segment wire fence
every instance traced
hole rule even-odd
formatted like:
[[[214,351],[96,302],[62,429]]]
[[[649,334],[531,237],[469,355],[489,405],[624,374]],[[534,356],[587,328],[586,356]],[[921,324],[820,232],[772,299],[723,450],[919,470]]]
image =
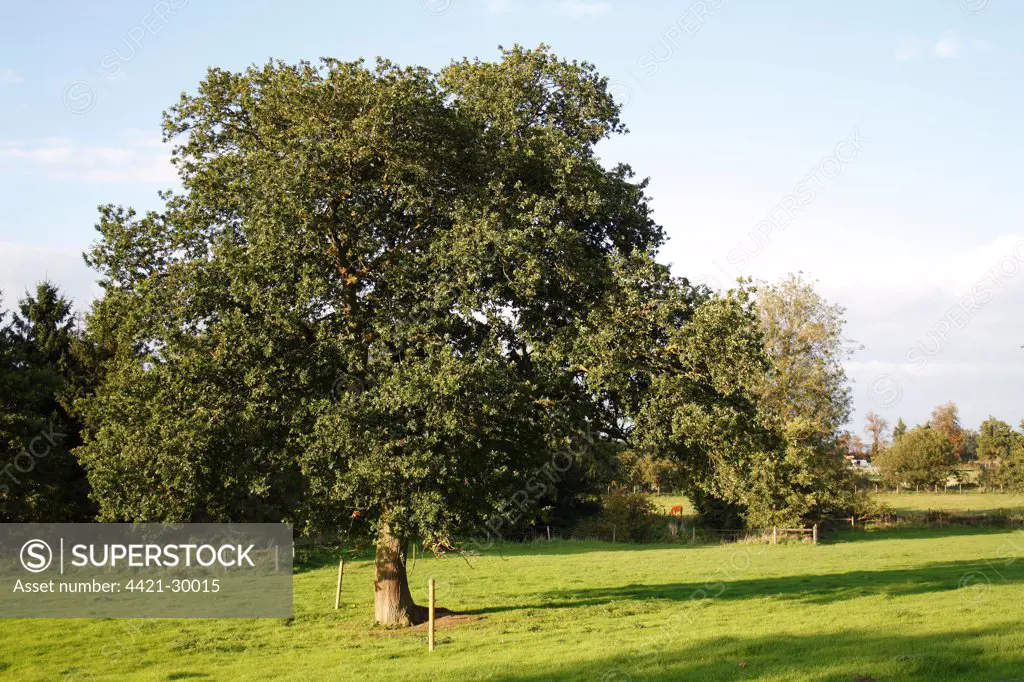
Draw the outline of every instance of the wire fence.
[[[664,531],[657,526],[642,540],[636,540],[615,527],[606,531],[566,532],[549,531],[544,529],[521,533],[504,534],[501,538],[502,543],[533,543],[554,540],[584,542],[605,542],[615,544],[666,544],[705,545],[745,543],[779,544],[791,542],[818,543],[818,526],[802,528],[737,529],[704,527],[698,525],[684,526],[670,523]]]
[[[976,509],[929,509],[888,512],[862,517],[843,517],[825,518],[810,527],[753,529],[717,528],[671,521],[664,527],[657,523],[642,540],[637,540],[615,527],[599,531],[592,529],[581,532],[553,529],[548,526],[532,528],[516,533],[505,533],[498,537],[488,538],[485,544],[489,546],[495,542],[514,544],[547,543],[553,540],[579,542],[604,542],[623,545],[636,544],[714,545],[743,543],[756,544],[780,544],[791,543],[818,544],[820,538],[854,530],[898,528],[938,528],[953,527],[996,528],[1024,528],[1024,508]],[[314,553],[326,543],[323,535],[312,538],[297,539],[295,545],[300,561],[303,556]]]

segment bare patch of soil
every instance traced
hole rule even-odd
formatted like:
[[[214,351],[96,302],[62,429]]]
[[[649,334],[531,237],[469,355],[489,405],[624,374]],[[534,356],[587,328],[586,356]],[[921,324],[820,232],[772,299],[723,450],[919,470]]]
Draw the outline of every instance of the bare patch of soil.
[[[447,609],[437,608],[435,612],[435,630],[447,629],[483,620],[485,616],[477,614],[462,614],[453,612]],[[428,629],[428,623],[423,622],[409,627],[386,628],[374,627],[373,633],[379,636],[390,636],[401,635],[409,632],[426,633]]]

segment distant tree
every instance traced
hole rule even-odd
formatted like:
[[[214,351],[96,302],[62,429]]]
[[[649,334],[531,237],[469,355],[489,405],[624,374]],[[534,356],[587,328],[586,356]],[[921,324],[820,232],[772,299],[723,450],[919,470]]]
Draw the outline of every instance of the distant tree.
[[[845,456],[850,454],[850,446],[853,435],[849,430],[841,430],[836,438],[836,448]]]
[[[27,362],[28,350],[12,329],[8,311],[0,310],[0,522],[24,522],[38,520],[39,505],[45,502],[44,496],[40,495],[37,478],[28,478],[27,474],[32,473],[39,458],[26,451],[32,439],[47,431],[47,422],[44,415],[47,398],[55,387],[55,377],[49,373],[41,373]],[[52,445],[37,441],[37,452],[48,452]]]
[[[55,285],[44,281],[23,298],[4,333],[8,356],[6,371],[0,369],[0,382],[17,387],[17,407],[12,411],[20,416],[11,421],[22,424],[20,439],[8,440],[6,458],[0,445],[0,467],[6,464],[6,481],[0,480],[0,517],[9,521],[76,522],[89,520],[95,514],[85,473],[72,450],[81,444],[80,425],[71,408],[75,385],[83,375],[75,354],[79,336],[70,302],[62,296]],[[28,424],[33,425],[26,434],[23,428]]]
[[[973,429],[965,429],[961,456],[961,460],[967,462],[972,462],[977,460],[978,440],[979,432]]]
[[[819,294],[814,285],[798,274],[790,274],[774,285],[758,285],[755,297],[757,315],[769,368],[758,389],[759,409],[762,420],[771,425],[783,443],[779,462],[756,468],[751,473],[757,500],[746,513],[748,524],[759,527],[807,522],[832,513],[840,513],[849,506],[854,485],[851,471],[836,445],[842,425],[848,421],[852,407],[849,381],[842,363],[852,354],[852,345],[845,335],[844,308],[827,300]]]
[[[627,542],[643,542],[651,538],[657,516],[657,509],[654,503],[647,495],[633,493],[623,487],[614,486],[602,498],[601,518],[603,522],[603,530]]]
[[[892,435],[893,441],[897,440],[905,434],[907,430],[907,427],[903,419],[900,417],[897,422]]]
[[[678,465],[666,458],[657,456],[651,453],[638,453],[634,451],[624,451],[619,459],[624,471],[619,481],[626,483],[630,486],[658,492],[664,487],[673,485],[678,477]]]
[[[776,285],[760,285],[752,290],[743,286],[696,308],[689,323],[677,335],[669,333],[667,344],[676,365],[654,372],[637,424],[657,446],[672,450],[692,484],[691,496],[701,516],[729,521],[739,515],[748,526],[759,528],[798,523],[843,509],[854,487],[851,472],[836,447],[836,440],[850,413],[850,394],[842,363],[850,351],[843,333],[843,309],[824,300],[810,283],[791,275]]]
[[[850,439],[849,444],[849,451],[855,458],[862,459],[868,455],[869,451],[862,438],[858,434],[853,434]]]
[[[877,463],[886,481],[894,485],[910,486],[943,484],[956,470],[957,458],[948,439],[934,428],[918,427],[909,431],[890,447],[880,452]]]
[[[828,302],[815,289],[813,283],[805,281],[800,275],[791,274],[775,285],[761,284],[757,291],[756,300],[759,325],[765,340],[765,352],[771,367],[760,390],[762,407],[779,425],[803,421],[819,439],[834,439],[842,425],[848,420],[852,404],[848,378],[842,363],[851,355],[850,343],[844,335],[844,310],[842,306]]]
[[[783,323],[775,328],[779,335],[768,342],[760,322],[755,292],[744,284],[719,295],[710,295],[696,287],[672,279],[670,273],[631,268],[627,281],[641,274],[643,279],[617,289],[617,294],[593,310],[584,338],[590,341],[592,359],[581,362],[589,368],[587,382],[622,408],[622,422],[630,425],[630,449],[677,463],[684,488],[702,518],[721,527],[741,523],[760,528],[795,523],[842,508],[844,492],[853,490],[848,468],[833,446],[834,405],[822,410],[805,405],[793,413],[777,402],[767,409],[761,396],[766,392],[828,400],[829,391],[813,383],[834,370],[823,358],[803,360],[803,371],[790,362],[789,383],[781,386],[773,375],[772,358],[783,349]],[[788,309],[779,311],[795,323],[816,318],[814,311],[802,315]],[[803,345],[800,351],[815,354],[817,346]],[[797,329],[796,337],[814,336]]]
[[[759,420],[757,395],[767,364],[749,290],[743,289],[716,295],[673,277],[666,267],[635,265],[621,271],[612,295],[592,310],[582,336],[589,352],[579,360],[588,367],[587,384],[618,407],[633,456],[672,461],[680,475],[680,483],[705,519],[716,508],[736,509],[736,516],[758,500],[749,472],[753,466],[771,467],[767,460],[778,458],[782,440]]]
[[[929,425],[949,442],[957,458],[962,459],[964,452],[964,441],[965,435],[959,419],[958,408],[954,402],[950,401],[936,407],[932,412]]]
[[[1001,460],[999,465],[993,469],[987,469],[986,473],[991,472],[991,483],[1017,493],[1024,492],[1024,439],[1018,437],[1013,439],[1013,444],[1009,453]]]
[[[1015,446],[1024,439],[1021,434],[1013,430],[1011,425],[993,416],[990,416],[980,424],[977,437],[977,460],[988,466],[996,466],[1008,459]]]
[[[865,433],[869,436],[870,447],[869,454],[873,459],[883,447],[887,445],[887,436],[889,425],[887,421],[874,411],[869,411],[865,417]]]

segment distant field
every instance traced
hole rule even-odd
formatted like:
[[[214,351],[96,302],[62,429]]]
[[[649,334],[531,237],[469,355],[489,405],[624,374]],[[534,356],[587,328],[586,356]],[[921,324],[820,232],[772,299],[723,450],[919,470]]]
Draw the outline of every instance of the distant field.
[[[670,512],[672,507],[676,505],[682,505],[684,509],[684,516],[691,516],[696,515],[695,509],[689,499],[681,495],[670,495],[656,496],[652,495],[651,498],[658,507],[666,513]]]
[[[976,512],[991,511],[1001,509],[1024,508],[1024,495],[995,493],[954,493],[928,493],[902,492],[898,494],[888,492],[875,494],[875,498],[882,501],[896,512],[924,512],[928,510],[966,511]]]
[[[437,576],[440,603],[467,614],[456,624],[442,620],[437,651],[428,654],[423,630],[387,631],[371,627],[372,567],[369,560],[354,560],[346,571],[342,610],[332,610],[337,566],[331,556],[300,566],[295,579],[296,604],[294,620],[0,620],[0,680],[496,680],[598,680],[604,682],[652,680],[757,680],[773,682],[836,680],[959,680],[987,682],[1024,677],[1024,536],[1019,532],[950,529],[859,531],[825,538],[822,545],[637,546],[560,541],[504,546],[475,560],[471,569],[460,559],[419,558],[410,574],[415,597],[423,601],[429,576]]]
[[[898,493],[886,492],[875,493],[873,497],[883,502],[896,513],[925,512],[929,510],[966,511],[978,512],[1017,508],[1024,508],[1024,495],[1017,494],[988,492],[984,493],[972,492],[957,493],[905,492]],[[684,515],[691,516],[696,515],[693,506],[686,497],[679,495],[651,496],[655,504],[666,513],[675,505],[683,504],[684,508]]]

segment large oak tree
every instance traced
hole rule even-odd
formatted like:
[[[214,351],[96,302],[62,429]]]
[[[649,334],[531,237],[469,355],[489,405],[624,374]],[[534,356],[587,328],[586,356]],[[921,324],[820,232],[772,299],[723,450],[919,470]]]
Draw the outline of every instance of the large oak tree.
[[[306,530],[328,529],[371,539],[376,547],[375,618],[385,624],[419,621],[404,569],[407,543],[415,538],[441,551],[478,532],[566,441],[572,427],[596,418],[604,405],[588,396],[576,353],[583,317],[608,292],[616,259],[648,259],[663,237],[650,218],[643,187],[627,166],[604,168],[593,151],[599,140],[625,132],[606,82],[589,64],[560,60],[543,48],[503,50],[499,62],[459,61],[437,72],[389,63],[272,63],[237,73],[212,68],[194,94],[185,94],[164,118],[184,190],[166,199],[166,209],[144,215],[113,206],[102,208],[98,241],[86,258],[100,273],[105,294],[89,316],[89,331],[114,349],[99,390],[79,403],[90,427],[81,453],[104,521],[286,520]]]

